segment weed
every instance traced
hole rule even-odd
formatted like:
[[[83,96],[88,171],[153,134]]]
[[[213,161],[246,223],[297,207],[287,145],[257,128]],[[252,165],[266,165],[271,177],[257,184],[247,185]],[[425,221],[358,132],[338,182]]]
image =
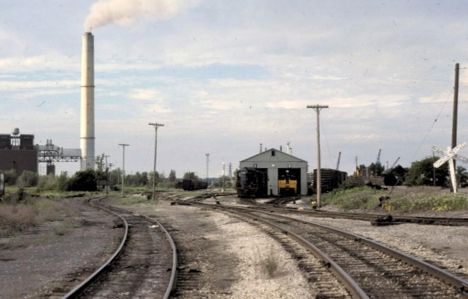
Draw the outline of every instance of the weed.
[[[262,273],[263,273],[269,278],[273,278],[279,274],[281,267],[282,269],[282,263],[278,260],[280,260],[280,258],[273,248],[271,248],[267,251],[259,252],[261,251],[257,250],[257,255],[258,259],[257,264],[259,267]]]
[[[17,232],[20,232],[24,230],[29,227],[37,225],[37,216],[32,207],[21,204],[2,204],[0,207],[0,235],[5,236],[11,235]]]
[[[20,203],[0,203],[0,235],[5,236],[13,235],[23,231],[28,228],[38,225],[45,222],[61,220],[65,218],[67,214],[71,214],[70,210],[64,207],[60,202],[47,199],[41,199],[31,198]]]
[[[68,232],[75,227],[75,225],[73,221],[68,218],[54,226],[53,230],[56,235],[61,236],[65,235]]]
[[[390,200],[385,202],[381,207],[388,212],[398,211],[403,213],[419,211],[425,211],[429,210],[441,212],[441,211],[468,210],[468,196],[460,194],[455,195],[450,193],[443,189],[430,187],[404,188],[397,188],[392,191],[384,190],[376,190],[366,187],[357,188],[342,190],[336,190],[323,196],[323,205],[334,205],[345,210],[360,209],[372,209],[377,207],[379,203],[379,197],[385,196],[389,196]]]

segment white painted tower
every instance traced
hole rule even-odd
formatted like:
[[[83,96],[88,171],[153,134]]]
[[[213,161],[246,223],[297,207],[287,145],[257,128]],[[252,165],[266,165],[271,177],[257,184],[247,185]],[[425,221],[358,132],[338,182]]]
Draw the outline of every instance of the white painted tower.
[[[94,113],[94,38],[91,32],[85,32],[82,39],[82,49],[81,72],[81,117],[80,132],[81,164],[81,170],[90,169],[94,169],[95,161],[95,136]]]

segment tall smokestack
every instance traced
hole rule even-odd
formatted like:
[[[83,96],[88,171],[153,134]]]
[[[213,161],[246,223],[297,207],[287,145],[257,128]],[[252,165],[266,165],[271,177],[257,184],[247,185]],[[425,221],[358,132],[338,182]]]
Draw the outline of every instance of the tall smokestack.
[[[82,158],[81,163],[81,170],[94,169],[95,159],[95,138],[94,115],[94,36],[89,32],[85,32],[82,38],[82,50],[81,73],[81,122],[80,145]]]

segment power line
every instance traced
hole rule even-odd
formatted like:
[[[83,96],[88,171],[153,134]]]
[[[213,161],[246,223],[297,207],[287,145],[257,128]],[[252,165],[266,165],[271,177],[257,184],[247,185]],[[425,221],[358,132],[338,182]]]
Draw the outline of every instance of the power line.
[[[437,116],[432,123],[430,129],[427,131],[422,140],[418,146],[411,159],[412,162],[425,142],[427,138],[432,131],[439,119],[441,115],[444,110],[446,105],[449,101],[449,99],[447,99],[443,104]]]

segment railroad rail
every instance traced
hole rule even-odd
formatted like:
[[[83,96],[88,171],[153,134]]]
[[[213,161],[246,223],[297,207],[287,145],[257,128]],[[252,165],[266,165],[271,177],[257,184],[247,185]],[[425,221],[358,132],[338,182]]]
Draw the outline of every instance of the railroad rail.
[[[416,296],[427,298],[463,298],[467,296],[468,286],[468,281],[419,259],[376,242],[338,229],[312,222],[297,219],[265,211],[248,209],[240,207],[229,207],[221,205],[210,205],[197,203],[198,206],[217,210],[252,219],[268,226],[274,227],[303,245],[318,258],[324,261],[337,276],[354,298],[410,298]]]
[[[75,298],[104,296],[110,298],[114,298],[113,292],[119,292],[119,298],[131,298],[137,294],[139,288],[145,288],[144,293],[168,299],[176,287],[177,267],[177,249],[169,232],[156,220],[143,215],[137,215],[125,210],[93,203],[92,206],[102,210],[119,218],[123,225],[124,231],[122,238],[118,247],[108,260],[90,275],[66,294],[63,298]],[[163,236],[167,240],[166,244],[158,248],[153,248],[156,243],[163,244],[153,228],[159,228]],[[166,252],[170,254],[170,263],[163,264],[165,259],[157,258]],[[164,285],[154,283],[159,280],[167,281]],[[171,271],[168,278],[167,274],[169,267]],[[90,200],[100,200],[103,198],[95,198]]]
[[[468,226],[468,217],[457,217],[423,216],[401,215],[393,215],[389,213],[369,213],[347,212],[330,211],[309,209],[300,210],[296,208],[283,206],[285,204],[299,199],[301,198],[296,196],[294,197],[281,197],[272,199],[263,204],[257,203],[253,200],[245,199],[243,200],[246,205],[256,209],[264,209],[273,212],[304,214],[309,216],[329,218],[336,218],[357,220],[370,221],[376,225],[387,225],[409,223],[415,224],[430,225],[459,226]],[[189,204],[205,199],[214,195],[208,192],[200,196],[195,197],[184,203]],[[217,197],[236,195],[233,193],[219,194],[215,193]],[[182,205],[182,201],[175,200]]]
[[[400,215],[395,215],[379,213],[362,213],[340,212],[317,210],[299,210],[296,208],[261,205],[255,205],[255,208],[267,209],[273,212],[283,212],[307,215],[316,217],[337,218],[359,220],[370,221],[377,225],[411,223],[415,224],[432,225],[461,226],[468,226],[468,218],[460,217],[434,217],[422,216]],[[379,223],[379,219],[383,219],[383,221]]]

